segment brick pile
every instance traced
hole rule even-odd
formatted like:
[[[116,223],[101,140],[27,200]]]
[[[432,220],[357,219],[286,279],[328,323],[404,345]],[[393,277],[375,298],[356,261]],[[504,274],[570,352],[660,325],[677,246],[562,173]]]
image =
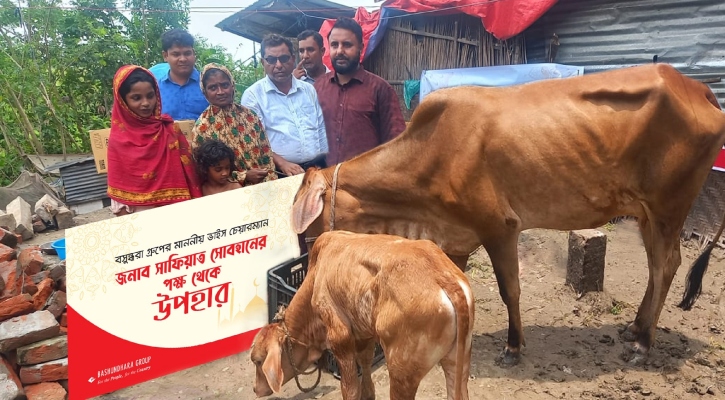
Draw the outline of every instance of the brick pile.
[[[0,398],[12,400],[57,400],[67,399],[68,362],[65,266],[65,261],[55,264],[46,263],[39,247],[33,246],[18,251],[16,235],[0,227]]]

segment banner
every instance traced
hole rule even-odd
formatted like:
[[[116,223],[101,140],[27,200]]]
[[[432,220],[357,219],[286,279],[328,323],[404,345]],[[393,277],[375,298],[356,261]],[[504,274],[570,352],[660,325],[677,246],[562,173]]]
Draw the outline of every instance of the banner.
[[[301,183],[303,174],[180,203],[76,227],[66,231],[67,257],[69,376],[69,399],[87,399],[217,359],[248,350],[255,335],[268,321],[267,296],[267,270],[299,255],[298,239],[290,227],[293,198]]]

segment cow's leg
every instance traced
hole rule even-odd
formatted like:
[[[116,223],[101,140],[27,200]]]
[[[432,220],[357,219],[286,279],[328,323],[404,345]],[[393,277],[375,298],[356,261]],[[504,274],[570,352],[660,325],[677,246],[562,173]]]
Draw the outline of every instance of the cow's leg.
[[[673,279],[681,262],[679,235],[680,231],[678,224],[664,223],[658,222],[669,219],[649,218],[639,223],[648,256],[649,275],[647,290],[638,310],[635,320],[628,328],[629,333],[636,338],[632,345],[625,348],[624,359],[632,363],[639,363],[645,360],[648,353],[655,340],[656,328],[659,317]]]
[[[468,266],[468,262],[469,256],[467,255],[463,256],[457,255],[452,255],[448,254],[449,259],[462,271],[465,273],[466,272],[470,269]]]
[[[357,359],[359,365],[362,371],[361,394],[361,400],[375,400],[375,388],[372,379],[372,364],[374,356],[375,344],[376,344],[374,340],[370,340],[364,345],[363,349],[358,352]]]
[[[499,288],[500,295],[508,310],[509,323],[507,344],[496,361],[505,366],[511,366],[519,363],[521,346],[525,346],[525,343],[519,305],[520,297],[519,269],[517,248],[518,240],[518,232],[505,232],[502,228],[500,237],[483,241],[492,263]]]

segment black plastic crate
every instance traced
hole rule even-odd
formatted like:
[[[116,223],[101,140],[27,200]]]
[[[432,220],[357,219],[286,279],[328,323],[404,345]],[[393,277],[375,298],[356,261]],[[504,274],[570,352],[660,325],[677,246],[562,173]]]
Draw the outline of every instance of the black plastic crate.
[[[287,307],[306,276],[308,267],[308,253],[272,268],[268,272],[268,320],[271,323],[280,306],[283,305]],[[326,351],[322,358],[325,360],[327,370],[339,379],[339,368],[336,360],[330,351]],[[373,361],[373,366],[385,358],[382,347],[376,343]]]

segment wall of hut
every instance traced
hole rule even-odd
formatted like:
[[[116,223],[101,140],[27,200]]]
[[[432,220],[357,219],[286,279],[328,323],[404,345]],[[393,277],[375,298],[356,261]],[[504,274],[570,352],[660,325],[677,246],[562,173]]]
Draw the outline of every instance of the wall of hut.
[[[405,119],[408,121],[418,103],[418,95],[412,98],[410,110],[405,105],[403,94],[405,80],[419,80],[423,71],[429,70],[519,64],[525,64],[527,60],[524,35],[520,35],[502,42],[485,30],[479,18],[463,14],[446,16],[428,16],[424,15],[408,16],[389,20],[385,35],[381,43],[363,63],[367,70],[389,81],[398,94]]]

